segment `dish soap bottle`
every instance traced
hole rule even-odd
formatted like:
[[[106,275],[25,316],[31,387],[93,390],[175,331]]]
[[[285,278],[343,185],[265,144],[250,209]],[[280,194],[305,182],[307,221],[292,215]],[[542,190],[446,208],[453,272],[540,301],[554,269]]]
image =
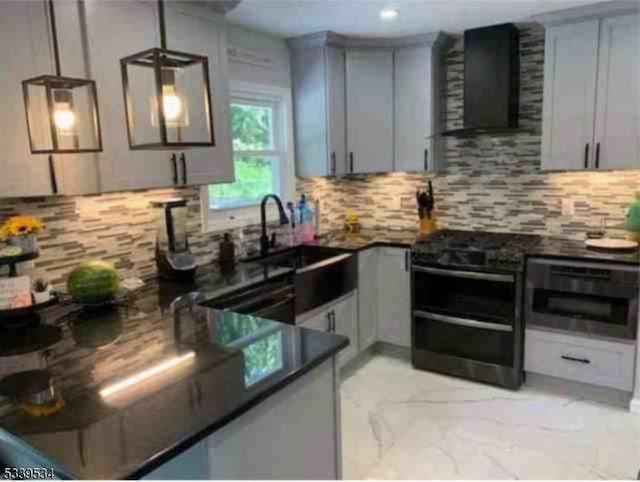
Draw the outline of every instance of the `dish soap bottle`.
[[[298,240],[301,242],[313,242],[315,237],[314,214],[313,209],[307,201],[306,195],[302,193],[298,206],[299,223],[298,224]]]
[[[235,268],[235,243],[231,240],[231,236],[229,232],[223,234],[223,240],[219,244],[219,266],[221,273],[226,274],[234,272]]]

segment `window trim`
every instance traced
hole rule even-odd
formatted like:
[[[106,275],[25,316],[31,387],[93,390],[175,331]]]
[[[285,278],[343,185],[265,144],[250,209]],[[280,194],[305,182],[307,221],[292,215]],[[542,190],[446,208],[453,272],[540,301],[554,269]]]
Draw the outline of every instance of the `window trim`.
[[[229,105],[233,100],[245,98],[249,102],[267,102],[279,106],[277,133],[281,138],[280,145],[282,149],[279,185],[283,202],[295,199],[295,168],[292,107],[292,94],[290,88],[261,84],[232,81],[230,85]],[[260,223],[260,213],[258,204],[243,207],[214,210],[209,208],[208,184],[200,188],[201,210],[203,232],[218,232],[228,229],[233,229]],[[267,217],[269,221],[276,221],[279,215],[271,202],[267,210]],[[234,161],[235,153],[232,145],[231,132],[229,132],[230,155]]]

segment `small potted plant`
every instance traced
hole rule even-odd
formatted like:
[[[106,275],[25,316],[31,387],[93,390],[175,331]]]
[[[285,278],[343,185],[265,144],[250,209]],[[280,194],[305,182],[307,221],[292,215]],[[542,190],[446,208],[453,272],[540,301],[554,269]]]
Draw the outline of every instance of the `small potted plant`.
[[[33,284],[33,295],[34,303],[37,304],[45,303],[51,299],[51,287],[50,283],[42,278],[37,278]]]
[[[9,245],[15,246],[20,248],[22,253],[33,253],[37,252],[37,243],[35,235],[44,229],[44,224],[37,218],[30,216],[14,216],[7,219],[0,228],[0,238],[6,239]]]

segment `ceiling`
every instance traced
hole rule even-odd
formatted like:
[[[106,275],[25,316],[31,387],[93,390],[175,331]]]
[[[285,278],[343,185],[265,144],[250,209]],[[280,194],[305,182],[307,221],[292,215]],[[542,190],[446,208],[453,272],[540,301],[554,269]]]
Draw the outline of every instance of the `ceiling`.
[[[514,21],[524,21],[532,15],[545,12],[598,2],[593,0],[243,0],[227,16],[232,22],[282,37],[286,37],[328,30],[339,33],[363,36],[398,36],[437,31],[458,32],[470,28]],[[380,21],[379,12],[386,7],[397,8],[399,15],[392,21]]]

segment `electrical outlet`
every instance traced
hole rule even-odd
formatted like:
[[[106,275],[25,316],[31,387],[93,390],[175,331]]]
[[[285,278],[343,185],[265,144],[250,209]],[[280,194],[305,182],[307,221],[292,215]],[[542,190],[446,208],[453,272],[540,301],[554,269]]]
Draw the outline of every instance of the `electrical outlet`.
[[[569,198],[564,198],[562,199],[561,200],[561,214],[564,216],[574,216],[575,214],[575,207],[574,200]]]

